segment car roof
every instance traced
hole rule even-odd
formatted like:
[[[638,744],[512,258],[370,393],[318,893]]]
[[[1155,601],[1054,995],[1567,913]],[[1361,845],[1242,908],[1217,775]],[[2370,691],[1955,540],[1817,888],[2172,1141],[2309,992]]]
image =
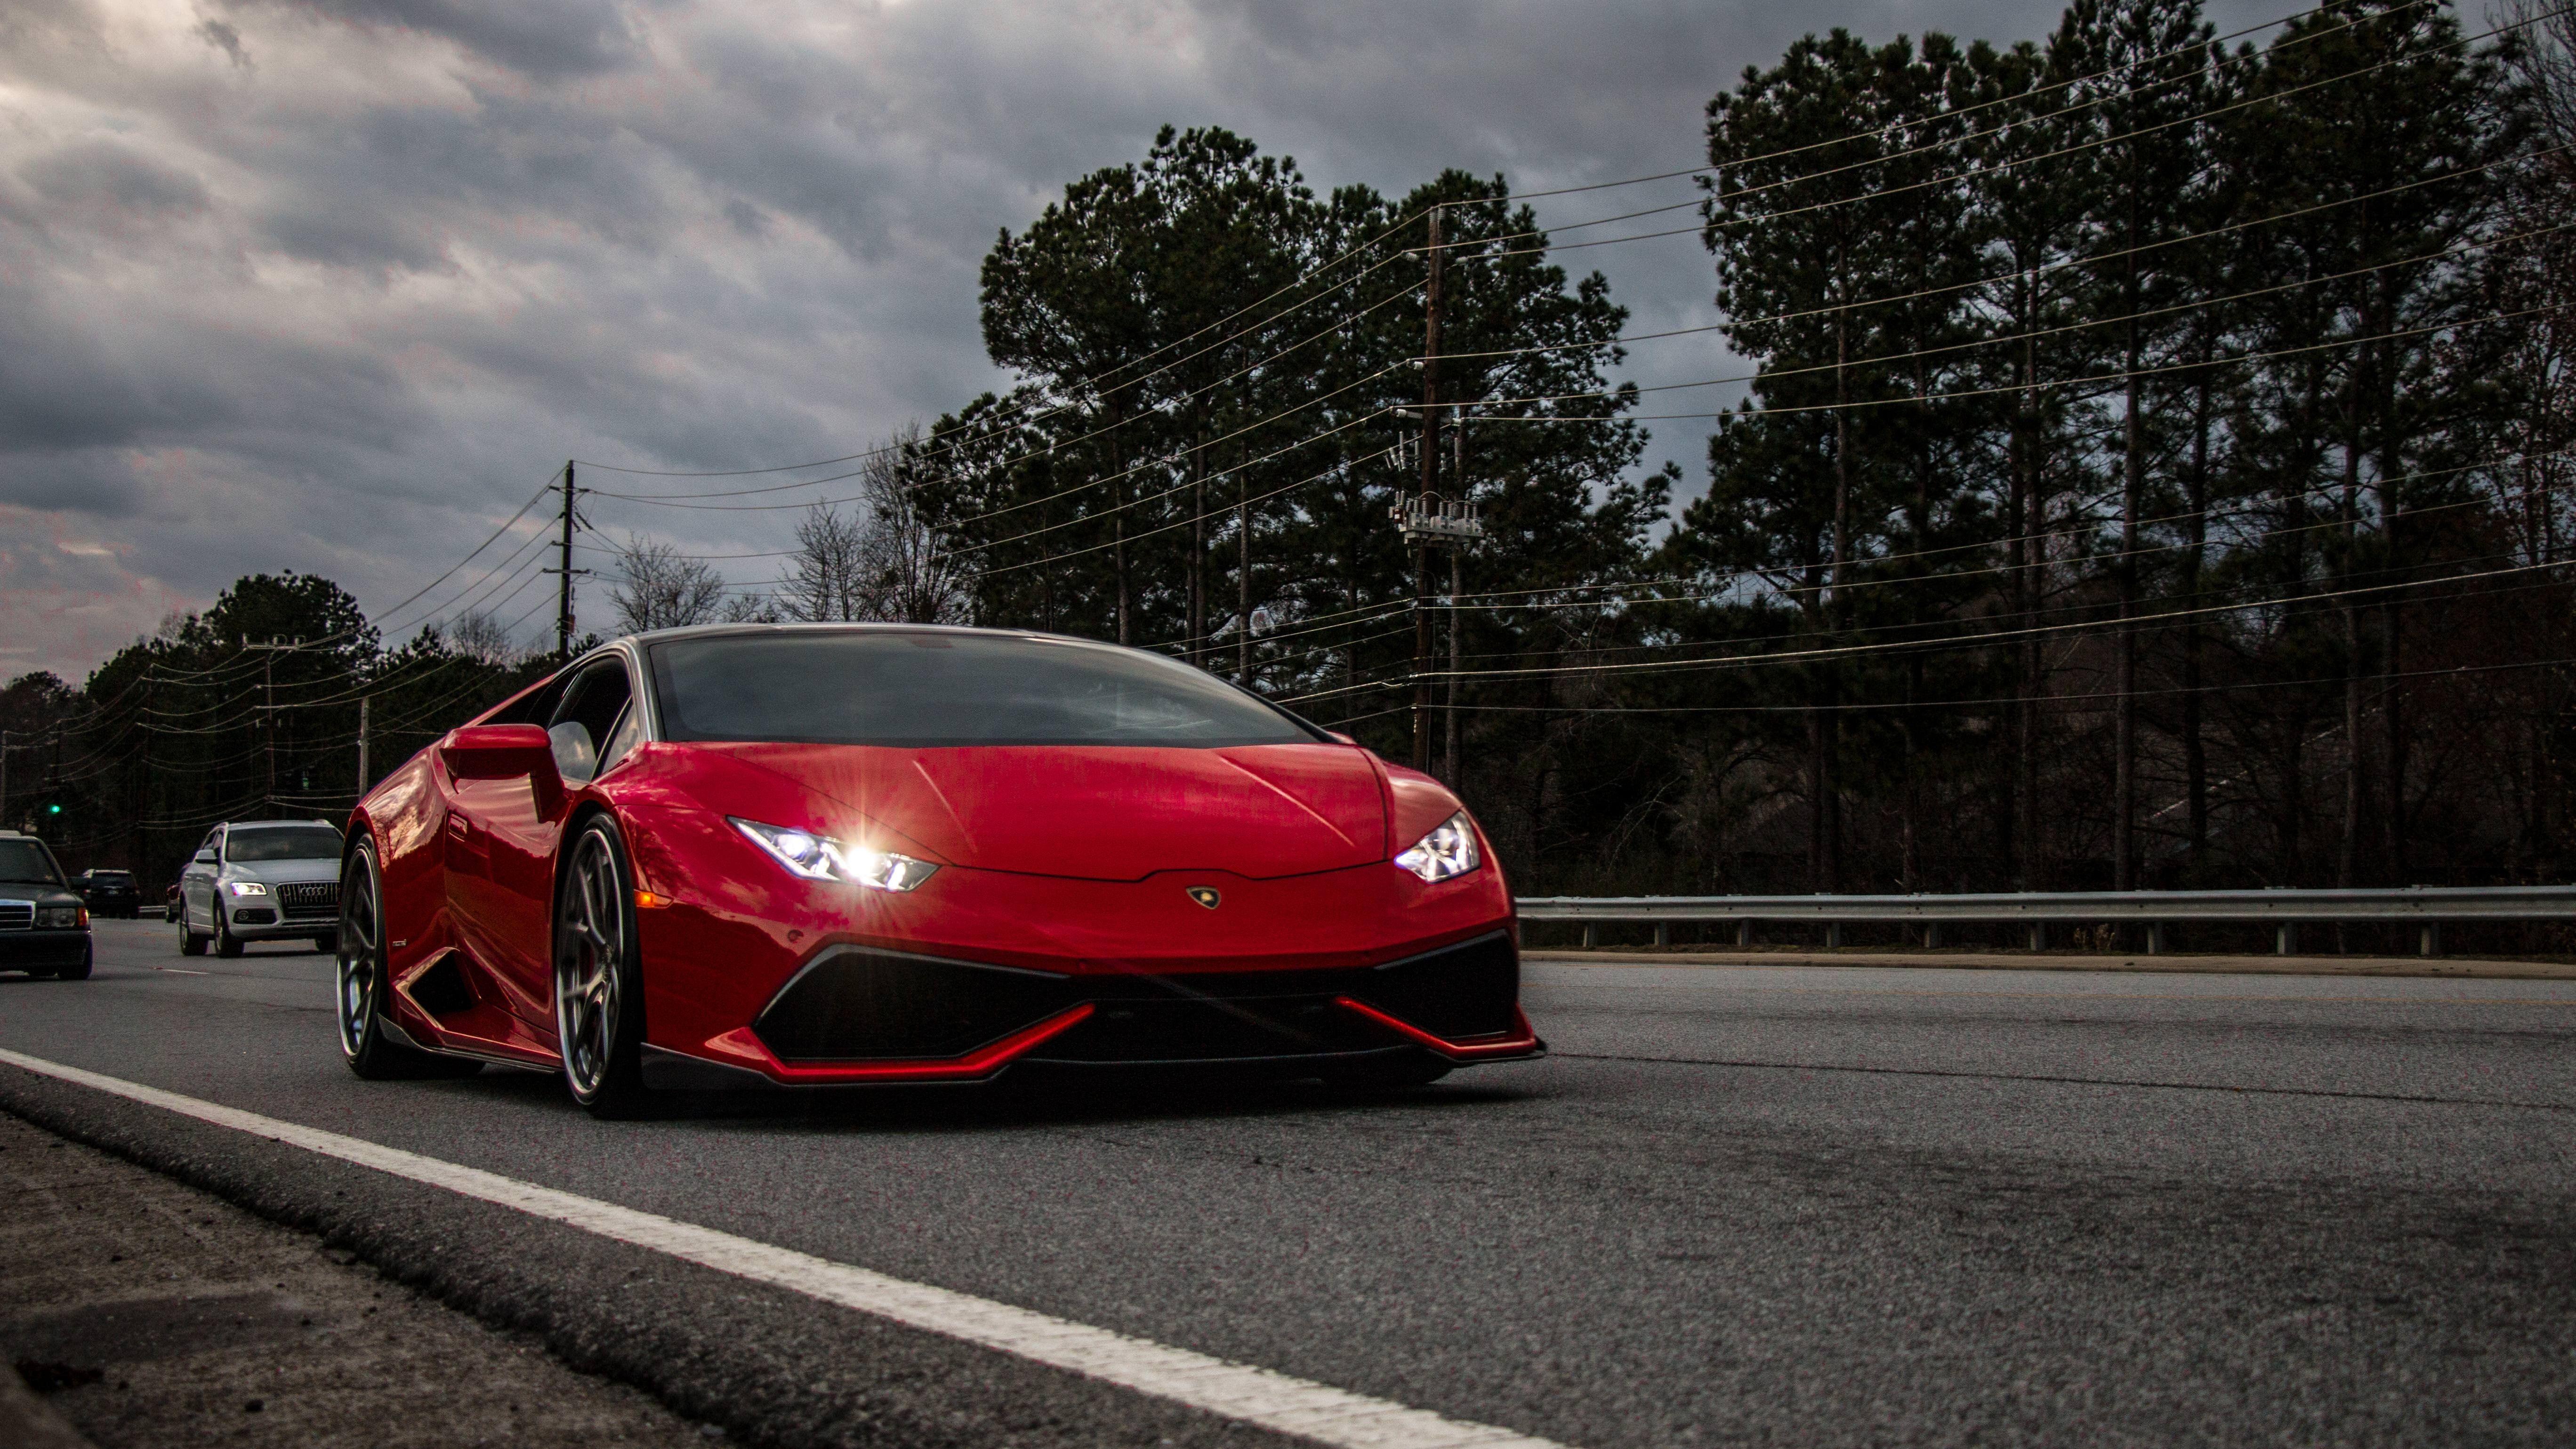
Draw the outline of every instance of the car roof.
[[[292,827],[307,828],[318,825],[336,830],[337,826],[333,822],[317,819],[288,819],[284,820],[274,820],[227,822],[224,828],[228,830],[251,830]]]
[[[726,623],[688,626],[641,632],[613,642],[651,644],[675,640],[732,636],[755,637],[785,634],[871,632],[938,633],[1021,639],[1039,639],[1114,649],[1122,647],[1104,641],[1029,629],[873,621],[756,624]]]

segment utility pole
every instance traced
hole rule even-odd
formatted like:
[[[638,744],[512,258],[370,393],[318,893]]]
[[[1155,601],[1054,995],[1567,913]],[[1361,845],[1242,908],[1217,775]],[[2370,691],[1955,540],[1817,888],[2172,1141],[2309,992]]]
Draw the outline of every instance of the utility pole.
[[[360,699],[360,710],[357,737],[357,796],[363,798],[369,787],[369,764],[368,747],[371,695],[362,695]]]
[[[274,700],[274,661],[278,654],[302,649],[305,645],[300,637],[281,642],[275,635],[265,644],[242,643],[243,651],[263,653],[263,714],[266,733],[264,753],[268,803],[274,808],[277,804],[278,773],[277,766],[279,711]]]
[[[273,662],[279,652],[300,648],[302,644],[301,638],[283,644],[273,636],[267,644],[252,644],[244,641],[242,648],[248,652],[261,652],[263,656],[263,715],[266,733],[265,751],[266,789],[267,800],[272,808],[276,805],[277,783],[276,749],[277,739],[277,714],[274,698]]]
[[[142,712],[138,718],[141,735],[138,769],[135,774],[132,795],[132,818],[129,851],[129,866],[140,888],[144,873],[148,839],[145,822],[153,777],[152,760],[154,677],[153,666],[147,661],[142,682]]]
[[[559,567],[545,571],[559,575],[558,622],[558,663],[568,662],[574,627],[573,578],[590,571],[573,569],[571,562],[572,539],[577,525],[576,499],[580,491],[576,485],[575,460],[567,459],[562,476],[563,500],[559,549]]]
[[[1239,443],[1236,476],[1238,492],[1236,513],[1238,536],[1238,608],[1237,683],[1248,690],[1253,685],[1251,617],[1253,540],[1248,478],[1247,445]]]
[[[1435,203],[1427,218],[1428,260],[1427,264],[1421,492],[1421,513],[1431,514],[1437,511],[1439,466],[1438,367],[1441,349],[1443,258],[1441,242],[1442,209]],[[1415,675],[1412,766],[1426,773],[1430,764],[1431,694],[1429,675],[1433,644],[1429,606],[1430,583],[1430,540],[1426,537],[1412,540],[1415,544]]]
[[[1445,683],[1445,734],[1443,755],[1448,783],[1454,792],[1462,786],[1461,727],[1458,708],[1459,674],[1462,661],[1460,600],[1463,587],[1463,546],[1449,549],[1450,579],[1448,602],[1448,677]],[[1451,478],[1462,499],[1470,492],[1465,468],[1466,420],[1462,405],[1452,430]]]

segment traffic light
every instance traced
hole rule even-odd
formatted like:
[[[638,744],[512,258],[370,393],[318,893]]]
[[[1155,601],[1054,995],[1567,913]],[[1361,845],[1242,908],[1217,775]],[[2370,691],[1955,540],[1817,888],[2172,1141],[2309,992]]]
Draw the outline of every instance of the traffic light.
[[[59,816],[62,812],[63,807],[58,803],[52,803],[47,806],[46,812],[48,816]]]

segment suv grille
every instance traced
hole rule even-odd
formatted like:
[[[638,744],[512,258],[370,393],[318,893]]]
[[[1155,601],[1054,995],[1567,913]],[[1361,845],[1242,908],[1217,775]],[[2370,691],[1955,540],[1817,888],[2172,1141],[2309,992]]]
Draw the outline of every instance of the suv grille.
[[[335,917],[337,909],[337,882],[310,882],[282,885],[275,888],[284,915],[290,919],[318,919]]]
[[[33,901],[8,900],[0,902],[0,930],[33,928],[34,906]]]

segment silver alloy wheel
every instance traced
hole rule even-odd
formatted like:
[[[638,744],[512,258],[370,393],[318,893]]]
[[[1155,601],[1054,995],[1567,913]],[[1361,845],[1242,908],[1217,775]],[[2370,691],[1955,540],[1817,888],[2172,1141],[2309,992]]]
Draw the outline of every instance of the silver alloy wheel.
[[[586,1103],[598,1095],[608,1075],[622,1013],[621,972],[626,952],[623,874],[607,831],[595,825],[584,831],[575,851],[563,905],[565,919],[557,934],[555,981],[559,1047],[569,1086],[576,1099]]]
[[[341,910],[336,956],[339,1031],[345,1055],[356,1057],[365,1047],[375,1019],[377,982],[380,978],[381,921],[372,853],[362,846],[353,854],[341,894]]]

